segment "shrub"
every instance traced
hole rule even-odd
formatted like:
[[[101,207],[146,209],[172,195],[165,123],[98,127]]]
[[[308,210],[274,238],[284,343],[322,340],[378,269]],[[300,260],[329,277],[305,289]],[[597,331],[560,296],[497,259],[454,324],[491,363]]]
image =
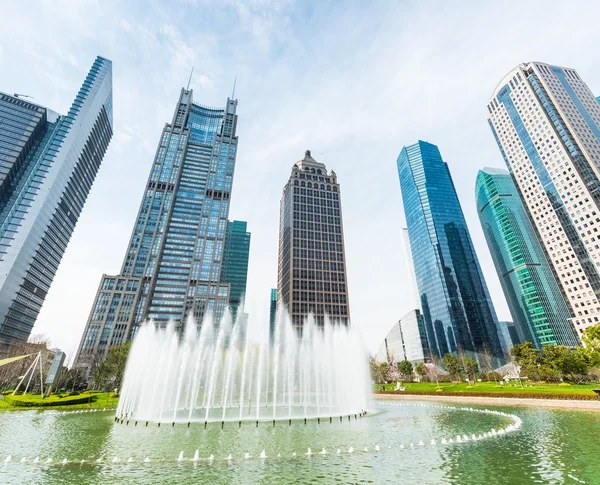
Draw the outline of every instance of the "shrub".
[[[81,394],[77,391],[73,391],[69,393],[68,392],[67,396],[77,396]]]
[[[48,407],[69,405],[86,404],[90,402],[94,402],[96,400],[93,396],[90,401],[90,396],[60,400],[49,399],[43,400],[38,400],[16,399],[9,396],[5,396],[4,399],[9,405],[17,407]],[[66,396],[58,396],[60,399]]]
[[[571,387],[571,384],[570,383],[562,382],[564,383],[560,383],[559,386],[560,387]]]
[[[444,394],[450,396],[462,396],[485,397],[512,398],[546,399],[582,400],[598,400],[598,396],[587,394],[570,394],[548,393],[522,392],[471,392],[449,391],[444,391]],[[434,391],[390,391],[380,392],[380,394],[392,394],[415,395],[436,395],[439,390]]]

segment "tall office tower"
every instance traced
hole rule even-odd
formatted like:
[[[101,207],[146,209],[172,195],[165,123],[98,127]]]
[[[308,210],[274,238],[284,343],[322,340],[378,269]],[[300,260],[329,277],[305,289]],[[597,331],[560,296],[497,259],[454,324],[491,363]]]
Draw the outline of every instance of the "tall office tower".
[[[27,101],[17,95],[0,94],[0,355],[8,351],[9,346],[27,340],[52,282],[112,136],[112,62],[97,56],[67,115],[60,115],[46,108]]]
[[[375,358],[378,362],[386,362],[388,358],[392,358],[398,363],[402,361],[407,360],[414,364],[428,360],[430,356],[424,318],[421,312],[417,308],[403,316],[399,321],[395,323],[386,336]]]
[[[229,306],[234,322],[238,312],[238,308],[243,312],[244,308],[240,308],[246,291],[249,255],[251,235],[247,230],[247,223],[243,221],[228,221],[225,238],[223,253],[221,275],[221,283],[230,283],[230,289]]]
[[[279,256],[277,289],[279,298],[279,304],[283,305],[291,317],[293,324],[300,330],[304,317],[313,313],[317,322],[323,324],[325,314],[333,319],[347,324],[350,317],[345,264],[345,255],[341,209],[340,190],[335,171],[328,173],[325,165],[316,161],[307,149],[304,158],[294,164],[290,178],[283,190],[280,209]]]
[[[575,70],[534,62],[517,66],[501,80],[488,104],[488,120],[499,147],[551,264],[562,290],[575,315],[571,320],[579,336],[584,329],[600,321],[600,238],[600,106],[591,92]]]
[[[475,191],[477,208],[481,224],[508,304],[521,341],[531,341],[539,350],[545,345],[565,345],[572,346],[580,344],[575,331],[569,321],[572,315],[567,303],[564,298],[531,222],[511,177],[504,169],[486,168],[478,172]]]
[[[277,289],[272,287],[270,294],[269,320],[269,341],[271,345],[274,343],[275,335],[276,316],[277,302]]]
[[[473,353],[488,350],[497,358],[503,358],[503,353],[498,334],[496,314],[482,273],[447,165],[443,160],[437,146],[420,141],[413,145],[404,147],[397,160],[403,202],[411,249],[430,351],[439,356],[459,350]]]
[[[598,102],[599,104],[600,102],[600,96],[598,97],[596,97],[596,99]]]
[[[510,352],[510,349],[515,345],[520,344],[524,342],[520,336],[516,326],[513,322],[505,321],[499,321],[500,335],[502,340],[504,341],[503,344],[507,351]]]
[[[410,246],[410,241],[407,228],[401,228],[402,237],[405,250],[405,261],[407,265],[411,282],[411,287],[414,307],[421,310],[421,303],[419,295],[418,288],[412,254]]]
[[[133,338],[140,322],[150,318],[161,325],[171,320],[183,324],[189,314],[200,321],[207,312],[219,319],[230,299],[230,283],[221,282],[221,270],[225,237],[227,229],[230,197],[238,140],[236,134],[237,117],[236,113],[237,101],[228,99],[223,109],[205,107],[194,103],[192,90],[182,89],[171,120],[163,129],[121,271],[118,275],[103,275],[77,354],[76,365],[89,369],[93,362],[104,358],[109,347]]]

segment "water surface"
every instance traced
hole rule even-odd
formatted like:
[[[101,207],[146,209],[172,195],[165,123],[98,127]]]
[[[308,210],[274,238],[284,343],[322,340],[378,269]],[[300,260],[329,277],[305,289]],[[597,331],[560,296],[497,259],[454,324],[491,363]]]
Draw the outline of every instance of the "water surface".
[[[600,484],[600,414],[593,413],[502,407],[497,409],[519,416],[523,423],[521,429],[508,434],[487,439],[442,445],[441,439],[455,439],[456,435],[477,435],[512,424],[510,417],[454,409],[442,404],[378,403],[378,413],[364,418],[315,422],[269,423],[249,424],[226,423],[223,430],[216,423],[205,428],[202,424],[167,426],[114,423],[114,412],[66,413],[29,411],[0,413],[0,483],[87,484],[162,483],[251,484],[352,484],[356,483],[493,485],[586,483]],[[190,461],[197,449],[200,461]],[[313,456],[305,455],[310,446]],[[177,461],[181,451],[185,460]],[[264,449],[267,458],[259,458]],[[328,454],[319,455],[324,447]],[[59,463],[66,457],[68,464]],[[39,456],[40,463],[32,463]]]

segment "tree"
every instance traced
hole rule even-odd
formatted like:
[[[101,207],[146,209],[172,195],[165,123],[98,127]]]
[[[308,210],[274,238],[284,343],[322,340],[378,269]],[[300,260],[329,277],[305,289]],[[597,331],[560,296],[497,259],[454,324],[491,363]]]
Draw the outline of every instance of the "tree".
[[[595,350],[600,352],[600,323],[596,323],[596,324],[588,327],[583,331],[582,336],[582,340],[586,347],[586,348]]]
[[[413,373],[413,367],[412,363],[407,360],[404,360],[398,364],[398,369],[404,380],[411,381],[412,381]]]
[[[600,367],[600,322],[585,329],[582,334],[582,342],[584,343],[587,356],[588,362],[591,367]]]
[[[393,354],[386,350],[386,354],[388,367],[388,374],[386,380],[393,381],[391,382],[396,382],[400,380],[401,376],[400,377],[399,367],[397,363]]]
[[[486,381],[491,377],[497,382],[497,373],[491,371],[494,371],[493,362],[494,362],[493,358],[493,354],[488,346],[485,346],[482,352],[479,353],[479,362],[481,367],[481,371],[485,374]]]
[[[422,362],[420,362],[415,368],[416,373],[419,375],[421,381],[425,381],[428,376],[428,370],[426,365]]]
[[[521,366],[535,365],[540,364],[540,352],[535,348],[531,342],[526,342],[522,344],[518,344],[514,345],[511,349],[511,354],[515,359],[516,363]]]
[[[582,348],[571,349],[563,345],[545,346],[542,350],[542,354],[543,366],[547,366],[557,372],[561,378],[563,377],[570,381],[581,382],[587,374],[590,367],[589,364],[587,352]]]
[[[465,355],[460,355],[459,360],[461,366],[465,373],[468,380],[474,381],[476,376],[478,372],[478,365],[477,361]]]
[[[450,375],[452,379],[456,380],[460,379],[461,372],[460,363],[458,359],[454,355],[450,354],[445,354],[443,358],[443,362],[445,367],[447,371]]]
[[[58,381],[53,387],[54,389],[79,390],[85,386],[86,382],[84,374],[81,369],[77,368],[73,368],[69,369],[64,366]]]
[[[110,349],[105,360],[101,362],[98,369],[94,374],[94,387],[107,391],[114,389],[120,389],[126,365],[127,359],[131,346],[131,341],[114,346]]]

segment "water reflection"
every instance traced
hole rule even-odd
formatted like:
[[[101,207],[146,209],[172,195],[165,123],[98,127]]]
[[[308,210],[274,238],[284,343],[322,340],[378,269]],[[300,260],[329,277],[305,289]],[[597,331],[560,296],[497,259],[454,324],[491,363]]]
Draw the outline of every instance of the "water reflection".
[[[217,424],[204,430],[202,426],[127,426],[113,423],[113,413],[66,414],[27,412],[0,412],[0,463],[10,453],[13,461],[0,466],[0,483],[127,483],[188,482],[218,484],[330,483],[481,484],[576,483],[581,480],[589,484],[600,483],[600,447],[597,438],[600,434],[600,415],[547,410],[542,411],[508,408],[503,411],[518,414],[523,420],[523,427],[517,432],[482,440],[442,445],[441,438],[484,433],[494,427],[498,429],[507,425],[511,419],[502,416],[440,408],[405,406],[382,406],[379,414],[356,420],[319,424],[315,422],[256,426],[245,424],[240,428],[232,423],[223,430]],[[51,465],[30,463],[35,456],[54,459]],[[199,462],[190,461],[198,449]],[[71,463],[64,465],[58,464],[65,456]],[[326,456],[318,454],[323,447],[329,452]],[[309,446],[314,454],[309,457],[305,455]],[[27,457],[28,463],[19,463],[20,457]],[[111,463],[115,456],[119,457],[119,463]],[[258,458],[265,449],[266,459]],[[182,451],[184,461],[177,460]],[[246,452],[252,458],[243,459]],[[146,456],[152,460],[144,464]],[[214,460],[207,459],[212,453]]]

